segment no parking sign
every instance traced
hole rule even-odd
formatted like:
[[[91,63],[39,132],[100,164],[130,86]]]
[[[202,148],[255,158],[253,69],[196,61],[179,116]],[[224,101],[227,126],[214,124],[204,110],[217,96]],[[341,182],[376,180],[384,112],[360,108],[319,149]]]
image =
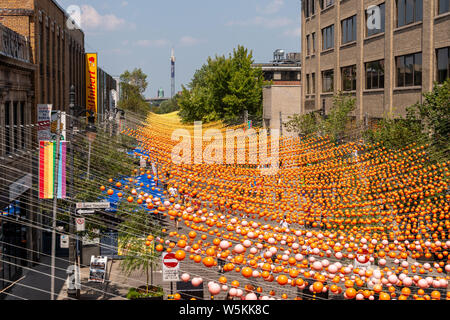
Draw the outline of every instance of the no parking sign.
[[[85,231],[85,218],[77,218],[75,219],[76,225],[76,230],[77,232],[81,232]]]

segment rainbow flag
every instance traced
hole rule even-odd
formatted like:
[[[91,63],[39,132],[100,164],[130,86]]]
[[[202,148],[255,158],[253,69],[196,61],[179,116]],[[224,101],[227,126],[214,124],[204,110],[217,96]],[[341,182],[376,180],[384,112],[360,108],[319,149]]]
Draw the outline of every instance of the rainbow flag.
[[[53,199],[54,195],[54,188],[56,169],[58,165],[58,181],[57,198],[62,199],[66,198],[66,160],[67,142],[60,142],[59,150],[60,156],[59,162],[56,164],[57,151],[56,146],[56,142],[52,141],[40,141],[39,166],[39,199]]]

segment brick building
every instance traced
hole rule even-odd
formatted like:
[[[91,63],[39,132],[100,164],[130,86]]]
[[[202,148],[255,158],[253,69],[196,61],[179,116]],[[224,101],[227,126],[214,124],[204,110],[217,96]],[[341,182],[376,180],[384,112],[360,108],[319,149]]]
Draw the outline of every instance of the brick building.
[[[53,104],[53,110],[64,110],[69,113],[69,88],[72,83],[76,88],[76,101],[78,105],[85,106],[85,93],[84,32],[79,29],[69,29],[66,25],[68,14],[54,0],[0,0],[0,22],[6,26],[27,38],[31,46],[31,61],[38,67],[35,76],[35,105],[33,105],[33,123],[36,118],[36,104]]]
[[[302,81],[305,85],[302,94],[302,113],[306,113],[324,108],[327,114],[332,104],[332,95],[339,91],[347,92],[356,98],[357,108],[353,115],[360,121],[366,116],[370,118],[381,118],[391,113],[395,115],[404,115],[406,107],[422,100],[422,93],[431,91],[435,80],[441,82],[449,77],[450,19],[449,0],[302,0]]]
[[[29,265],[29,261],[34,259],[34,255],[31,250],[38,251],[38,233],[36,229],[25,227],[21,221],[36,221],[36,210],[35,203],[31,200],[33,195],[32,182],[33,163],[32,148],[32,116],[31,112],[34,101],[34,82],[35,66],[31,61],[31,51],[30,44],[26,38],[0,24],[0,290],[9,285],[9,281],[15,281],[22,273],[22,267]]]

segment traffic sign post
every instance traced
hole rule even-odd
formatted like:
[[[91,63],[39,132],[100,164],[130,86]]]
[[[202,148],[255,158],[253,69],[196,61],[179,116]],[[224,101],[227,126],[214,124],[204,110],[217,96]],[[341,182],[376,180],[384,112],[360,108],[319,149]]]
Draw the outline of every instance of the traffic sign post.
[[[179,262],[175,257],[174,253],[169,253],[165,252],[167,253],[163,253],[162,257],[163,267],[163,281],[166,282],[171,282],[171,293],[173,293],[173,281],[180,281],[179,272]]]
[[[110,202],[93,202],[91,203],[77,203],[76,206],[76,215],[78,216],[90,214],[94,214],[99,210],[109,209],[110,207]]]
[[[81,232],[85,231],[85,218],[83,218],[77,217],[79,218],[75,218],[76,226],[76,230],[77,232]]]

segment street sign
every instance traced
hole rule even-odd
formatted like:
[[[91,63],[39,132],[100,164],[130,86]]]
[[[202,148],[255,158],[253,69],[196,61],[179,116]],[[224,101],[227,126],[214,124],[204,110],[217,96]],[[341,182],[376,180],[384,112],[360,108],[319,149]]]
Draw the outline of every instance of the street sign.
[[[76,230],[77,232],[81,232],[85,231],[85,218],[77,218],[75,219],[76,223]]]
[[[37,107],[37,120],[38,130],[37,134],[38,138],[39,141],[46,140],[50,140],[51,138],[51,134],[50,130],[51,126],[51,115],[52,105],[48,104],[38,104]]]
[[[364,249],[363,248],[362,253],[357,253],[357,254],[354,260],[354,267],[357,268],[366,268],[370,267],[370,259],[368,254],[369,254],[368,250]]]
[[[90,203],[77,203],[76,205],[76,209],[109,209],[110,207],[110,202],[92,202]]]
[[[61,235],[60,238],[60,248],[67,249],[69,248],[69,236],[67,235]]]
[[[176,281],[180,281],[179,272],[179,262],[175,257],[174,253],[169,253],[165,252],[167,253],[163,253],[162,257],[163,265],[163,281],[166,282]]]
[[[89,210],[80,209],[76,210],[77,215],[89,214],[93,214],[96,213],[96,210]]]

